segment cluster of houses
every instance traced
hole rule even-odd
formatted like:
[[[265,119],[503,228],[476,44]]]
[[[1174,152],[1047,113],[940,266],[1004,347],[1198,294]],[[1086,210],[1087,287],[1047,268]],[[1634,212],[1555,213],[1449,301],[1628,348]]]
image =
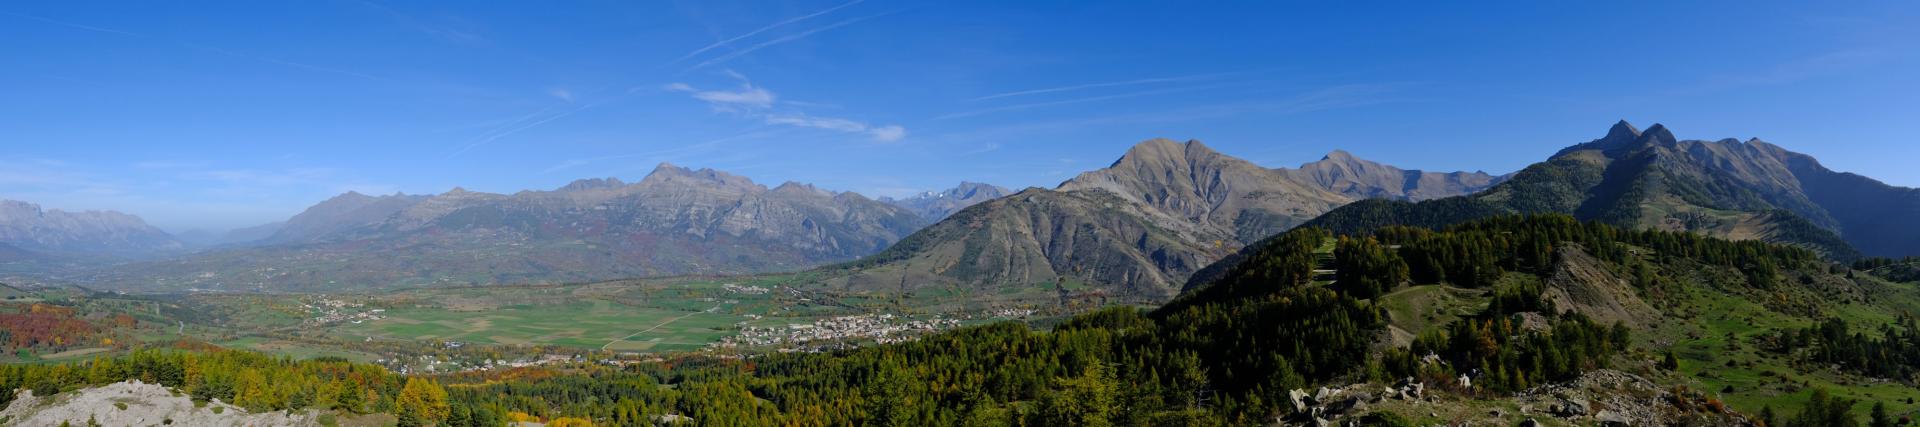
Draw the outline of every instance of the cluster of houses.
[[[759,286],[748,285],[744,286],[731,283],[722,284],[723,289],[731,293],[751,295],[761,295],[770,293],[773,289]]]
[[[309,312],[317,313],[314,317],[304,320],[305,324],[314,326],[346,322],[357,324],[367,321],[379,320],[384,318],[385,309],[360,310],[364,304],[329,298],[319,298],[303,303],[303,307]]]
[[[811,323],[795,323],[782,326],[766,327],[744,326],[740,333],[709,345],[710,348],[765,347],[780,347],[782,351],[814,351],[841,347],[869,340],[883,344],[910,340],[924,334],[958,326],[958,320],[935,316],[928,319],[909,320],[890,314],[867,314],[818,319]]]

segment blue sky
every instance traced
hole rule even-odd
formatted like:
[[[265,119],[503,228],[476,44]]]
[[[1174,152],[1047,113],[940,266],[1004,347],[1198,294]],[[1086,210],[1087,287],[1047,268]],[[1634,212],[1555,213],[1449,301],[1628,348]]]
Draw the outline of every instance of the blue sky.
[[[457,186],[493,193],[552,188],[586,176],[638,180],[661,162],[731,171],[770,185],[789,180],[875,195],[903,195],[972,179],[1012,187],[1051,186],[1081,170],[1103,167],[1134,142],[1153,137],[1193,139],[1267,166],[1296,166],[1336,149],[1407,168],[1508,172],[1601,134],[1616,120],[1666,124],[1683,138],[1759,137],[1821,158],[1828,166],[1908,186],[1920,185],[1920,143],[1920,2],[1575,2],[1449,3],[942,2],[833,0],[770,2],[64,2],[0,5],[0,196],[66,209],[113,209],[135,213],[168,230],[223,229],[282,219],[341,191],[435,193]]]

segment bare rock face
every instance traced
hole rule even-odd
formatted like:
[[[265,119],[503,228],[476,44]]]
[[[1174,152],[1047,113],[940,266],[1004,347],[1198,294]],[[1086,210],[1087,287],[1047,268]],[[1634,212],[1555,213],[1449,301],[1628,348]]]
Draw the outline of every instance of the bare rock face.
[[[69,212],[56,209],[44,210],[38,205],[22,201],[0,200],[0,243],[35,252],[98,255],[133,256],[149,255],[182,249],[183,245],[169,234],[149,225],[138,217],[114,211],[95,211]]]
[[[1681,390],[1681,394],[1675,394],[1676,389],[1659,386],[1645,378],[1619,371],[1602,369],[1588,372],[1573,381],[1539,386],[1516,394],[1511,398],[1523,407],[1544,408],[1545,414],[1562,421],[1579,425],[1625,426],[1694,425],[1750,425],[1750,420],[1742,414],[1714,409],[1706,403],[1708,395]]]
[[[1640,298],[1630,282],[1607,269],[1604,262],[1593,257],[1578,245],[1568,244],[1557,248],[1555,257],[1557,261],[1547,281],[1543,298],[1553,303],[1557,310],[1575,312],[1585,315],[1601,324],[1624,322],[1631,327],[1645,327],[1658,321],[1659,312]]]
[[[17,399],[0,412],[0,419],[9,419],[9,425],[32,426],[57,426],[64,422],[74,425],[86,425],[89,419],[106,426],[179,425],[184,426],[319,426],[317,413],[290,414],[285,411],[252,414],[239,407],[215,401],[198,408],[187,395],[176,393],[156,384],[145,384],[135,380],[45,397],[33,396],[31,392],[23,390]]]

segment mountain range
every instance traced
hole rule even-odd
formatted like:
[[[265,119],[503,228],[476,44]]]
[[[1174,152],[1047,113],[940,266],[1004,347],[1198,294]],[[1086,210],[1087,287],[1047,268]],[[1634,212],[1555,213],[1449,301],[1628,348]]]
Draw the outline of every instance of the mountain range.
[[[1014,192],[1006,188],[988,184],[964,181],[954,188],[937,192],[925,192],[903,199],[897,199],[882,197],[880,201],[905,208],[930,221],[938,221],[963,208],[986,201],[999,198]]]
[[[1296,169],[1270,169],[1220,153],[1199,142],[1156,139],[1136,144],[1109,167],[1080,174],[1052,189],[1034,188],[964,209],[870,258],[830,268],[829,285],[854,289],[905,289],[949,285],[970,286],[1087,285],[1125,295],[1157,300],[1172,296],[1192,273],[1247,244],[1296,226],[1334,208],[1371,196],[1410,200],[1470,193],[1501,179],[1484,173],[1440,173],[1403,170],[1337,152]]]
[[[250,246],[211,251],[186,257],[122,265],[87,277],[91,282],[150,283],[163,288],[234,289],[268,288],[285,290],[423,285],[587,281],[630,277],[696,274],[740,274],[795,270],[825,263],[849,260],[881,250],[926,223],[907,209],[846,192],[835,192],[790,182],[771,188],[725,172],[662,164],[639,182],[627,183],[615,178],[578,180],[555,190],[497,194],[455,189],[436,195],[366,195],[351,192],[322,202],[289,219],[270,236]]]
[[[101,255],[124,256],[153,254],[181,250],[184,245],[169,234],[146,223],[136,216],[114,211],[93,211],[69,212],[57,209],[43,209],[38,205],[22,201],[0,200],[0,243],[13,248],[11,252],[23,251],[61,255]]]
[[[1920,227],[1910,220],[1920,213],[1920,190],[1890,186],[1866,177],[1829,170],[1811,157],[1758,139],[1681,140],[1660,123],[1643,131],[1622,120],[1599,139],[1565,148],[1546,160],[1514,174],[1511,179],[1475,195],[1414,203],[1382,200],[1355,204],[1333,211],[1310,224],[1348,233],[1395,224],[1437,227],[1481,217],[1510,213],[1567,213],[1584,220],[1595,220],[1622,226],[1691,231],[1733,239],[1758,239],[1802,245],[1841,261],[1862,256],[1902,256],[1920,254]]]
[[[1018,191],[976,182],[901,199],[867,197],[789,182],[771,188],[725,172],[663,164],[637,183],[611,178],[580,179],[554,190],[497,194],[455,189],[436,195],[346,193],[321,202],[284,221],[225,233],[170,236],[130,215],[113,212],[64,212],[19,202],[0,202],[0,253],[17,267],[69,254],[123,260],[106,267],[69,268],[63,278],[100,285],[157,289],[321,289],[443,284],[541,283],[687,274],[744,274],[800,270],[825,265],[816,279],[846,290],[894,290],[944,286],[1088,289],[1151,300],[1168,298],[1213,264],[1266,237],[1306,224],[1348,234],[1394,224],[1438,227],[1489,216],[1513,213],[1562,213],[1628,227],[1692,231],[1722,237],[1796,243],[1836,259],[1920,254],[1920,229],[1904,220],[1920,213],[1920,192],[1825,168],[1814,158],[1758,140],[1680,140],[1661,124],[1643,131],[1622,121],[1598,139],[1564,148],[1546,160],[1509,175],[1409,170],[1369,161],[1340,150],[1295,168],[1268,168],[1215,151],[1199,141],[1149,140],[1136,144],[1105,168],[1082,173],[1054,187]]]

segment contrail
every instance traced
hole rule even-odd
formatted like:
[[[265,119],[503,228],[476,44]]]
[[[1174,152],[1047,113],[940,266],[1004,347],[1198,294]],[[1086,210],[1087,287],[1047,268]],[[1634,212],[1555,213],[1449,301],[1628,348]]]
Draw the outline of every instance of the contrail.
[[[760,43],[741,50],[729,53],[700,63],[688,68],[689,71],[724,62],[743,55],[768,47],[804,38],[814,34],[889,14],[892,12],[848,19],[824,26]]]
[[[770,25],[730,38],[717,42],[693,51],[668,63],[668,65],[676,64],[708,51],[724,46],[743,39],[751,37],[772,29],[827,14],[862,2],[865,0],[854,0],[843,4],[815,12],[779,21]]]

